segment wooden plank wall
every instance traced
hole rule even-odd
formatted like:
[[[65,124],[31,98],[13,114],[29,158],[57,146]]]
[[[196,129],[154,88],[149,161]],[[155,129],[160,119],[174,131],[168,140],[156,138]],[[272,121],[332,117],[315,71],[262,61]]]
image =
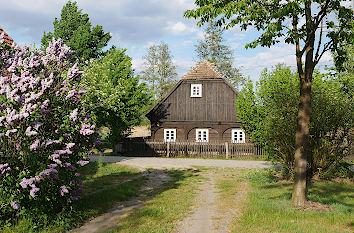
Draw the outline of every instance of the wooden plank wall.
[[[184,80],[176,89],[160,106],[159,112],[165,112],[164,118],[158,120],[167,122],[174,121],[178,122],[179,121],[200,121],[223,122],[238,122],[236,116],[235,100],[237,96],[235,92],[221,79],[207,80]],[[190,89],[191,84],[202,84],[202,97],[190,97]]]

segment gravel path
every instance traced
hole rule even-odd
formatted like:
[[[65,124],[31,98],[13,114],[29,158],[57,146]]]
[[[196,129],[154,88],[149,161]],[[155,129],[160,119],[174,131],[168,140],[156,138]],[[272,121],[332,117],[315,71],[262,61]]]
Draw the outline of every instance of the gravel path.
[[[126,214],[134,209],[138,209],[144,207],[144,202],[147,197],[145,193],[153,190],[157,188],[163,184],[171,180],[171,177],[167,175],[165,171],[161,170],[155,170],[151,172],[145,172],[144,174],[148,179],[147,183],[139,189],[141,194],[137,197],[127,201],[123,201],[118,203],[109,210],[106,213],[96,217],[79,228],[69,231],[72,233],[98,233],[107,231],[117,226],[120,219],[126,217]]]
[[[190,168],[194,166],[213,167],[236,168],[268,168],[272,166],[271,163],[263,161],[257,161],[235,160],[228,160],[206,159],[202,159],[170,158],[166,158],[144,157],[129,157],[107,156],[90,156],[90,161],[98,161],[101,157],[102,162],[117,163],[130,166],[141,168],[167,169],[172,168]]]
[[[217,228],[217,223],[218,215],[216,207],[216,201],[218,194],[217,195],[218,190],[215,187],[215,181],[213,177],[210,173],[202,175],[208,179],[204,183],[198,187],[202,191],[198,195],[197,200],[198,198],[198,205],[193,211],[192,215],[188,216],[178,223],[174,232],[175,233],[217,233],[221,232]]]

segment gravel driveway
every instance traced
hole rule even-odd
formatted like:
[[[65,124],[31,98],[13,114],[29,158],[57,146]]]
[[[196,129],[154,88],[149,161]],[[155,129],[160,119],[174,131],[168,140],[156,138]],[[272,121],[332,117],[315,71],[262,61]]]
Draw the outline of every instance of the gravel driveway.
[[[102,162],[117,163],[124,165],[127,165],[140,168],[152,168],[156,169],[167,168],[190,168],[194,166],[212,167],[245,168],[268,168],[272,166],[270,162],[260,161],[233,160],[202,159],[198,159],[174,158],[167,158],[145,157],[129,157],[107,156],[89,156],[91,161],[98,161],[100,157],[102,160]]]

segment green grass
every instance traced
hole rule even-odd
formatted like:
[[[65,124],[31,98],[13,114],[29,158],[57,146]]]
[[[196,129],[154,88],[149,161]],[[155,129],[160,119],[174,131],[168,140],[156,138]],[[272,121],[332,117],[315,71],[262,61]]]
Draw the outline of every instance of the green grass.
[[[255,233],[262,232],[319,232],[354,232],[354,186],[346,183],[335,183],[331,182],[321,183],[313,183],[309,188],[308,200],[327,204],[331,207],[331,211],[327,212],[311,211],[305,211],[292,208],[291,201],[292,184],[282,182],[268,176],[266,172],[256,171],[249,174],[252,185],[252,190],[249,194],[248,198],[247,207],[242,215],[237,221],[233,222],[233,232],[251,232]]]
[[[195,203],[196,187],[197,183],[202,180],[195,170],[190,170],[182,171],[178,170],[168,172],[172,176],[172,180],[167,183],[154,192],[154,197],[147,202],[143,208],[132,211],[127,217],[121,220],[118,227],[109,232],[116,232],[125,233],[129,232],[133,233],[137,232],[141,233],[160,232],[171,232],[176,222],[184,217],[191,209]]]
[[[80,171],[82,179],[84,183],[84,194],[83,198],[76,202],[71,209],[66,210],[56,216],[53,216],[56,222],[47,222],[42,218],[39,224],[38,218],[35,222],[29,218],[22,219],[15,225],[10,228],[5,229],[4,232],[64,232],[87,221],[91,218],[100,214],[104,213],[115,204],[120,201],[127,200],[139,194],[139,188],[145,183],[146,179],[139,176],[139,171],[133,168],[116,164],[111,164],[92,162],[87,165]],[[129,177],[132,181],[126,181]]]

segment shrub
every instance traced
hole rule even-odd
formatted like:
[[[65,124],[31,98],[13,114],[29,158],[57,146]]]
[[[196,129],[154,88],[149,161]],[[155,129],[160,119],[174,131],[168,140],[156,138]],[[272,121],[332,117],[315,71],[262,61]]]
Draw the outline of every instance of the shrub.
[[[291,178],[293,173],[295,146],[295,139],[297,114],[299,94],[299,84],[298,75],[289,68],[279,64],[275,69],[270,71],[264,70],[259,82],[254,86],[252,82],[247,83],[242,91],[236,101],[238,112],[238,118],[241,120],[246,131],[250,136],[252,140],[264,146],[267,150],[269,159],[277,163],[281,163],[283,167],[283,173],[287,178]],[[354,130],[352,113],[354,109],[354,105],[352,99],[353,89],[346,89],[341,78],[333,78],[324,76],[315,71],[313,79],[312,102],[312,113],[309,127],[310,135],[309,140],[308,177],[318,176],[350,154],[353,143]]]
[[[80,196],[82,185],[78,178],[77,168],[88,163],[84,155],[98,140],[95,126],[80,100],[84,92],[75,86],[82,74],[76,64],[72,65],[68,60],[72,54],[69,48],[59,40],[53,40],[45,51],[36,51],[30,52],[27,46],[12,48],[2,43],[0,36],[0,71],[4,77],[0,77],[0,175],[1,179],[0,188],[0,226],[11,223],[16,217],[26,215],[47,220],[67,207]]]

